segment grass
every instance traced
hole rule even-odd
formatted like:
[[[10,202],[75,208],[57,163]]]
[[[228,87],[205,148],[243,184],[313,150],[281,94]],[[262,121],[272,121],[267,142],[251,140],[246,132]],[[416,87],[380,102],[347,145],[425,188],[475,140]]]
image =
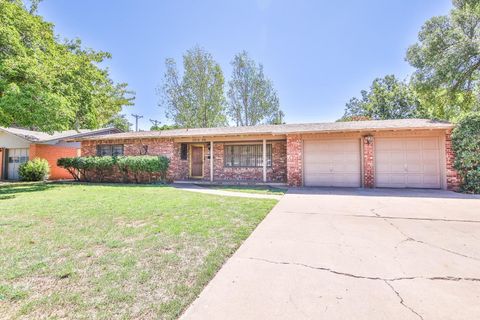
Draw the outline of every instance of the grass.
[[[227,259],[273,207],[277,201],[268,199],[254,199],[208,195],[179,190],[166,186],[129,185],[35,184],[0,186],[0,310],[1,318],[14,319],[18,318],[51,319],[62,318],[85,319],[176,319],[194,299]]]
[[[257,194],[280,195],[284,195],[288,190],[284,188],[277,188],[269,186],[260,185],[256,186],[242,185],[200,185],[203,187],[221,190],[236,192],[248,193]]]

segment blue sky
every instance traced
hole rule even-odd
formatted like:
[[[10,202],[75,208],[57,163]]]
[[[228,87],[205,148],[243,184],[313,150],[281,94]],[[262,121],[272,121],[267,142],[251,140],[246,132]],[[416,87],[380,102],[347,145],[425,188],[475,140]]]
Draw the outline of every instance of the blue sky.
[[[165,58],[171,57],[181,63],[182,53],[195,45],[200,45],[212,54],[222,67],[226,80],[230,78],[230,62],[236,53],[246,49],[256,61],[263,64],[267,75],[273,82],[279,94],[281,107],[288,123],[334,121],[343,114],[345,103],[363,89],[368,88],[374,78],[393,73],[403,79],[413,72],[404,59],[406,48],[415,42],[421,26],[430,16],[447,14],[451,7],[451,0],[388,0],[304,1],[244,0],[238,1],[134,0],[85,0],[79,1],[45,0],[40,5],[39,13],[55,25],[55,32],[61,37],[82,39],[84,46],[111,52],[114,57],[106,63],[115,82],[128,82],[130,88],[136,92],[135,106],[126,108],[125,114],[137,113],[145,116],[140,122],[141,129],[149,129],[149,118],[158,119],[165,123],[164,109],[160,108],[155,90],[162,82]]]

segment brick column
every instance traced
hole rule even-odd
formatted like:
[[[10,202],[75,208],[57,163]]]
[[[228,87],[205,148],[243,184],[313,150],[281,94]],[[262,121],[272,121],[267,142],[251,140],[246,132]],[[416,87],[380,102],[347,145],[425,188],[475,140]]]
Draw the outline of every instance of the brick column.
[[[447,190],[458,191],[460,190],[461,183],[461,179],[458,173],[454,168],[455,154],[453,150],[452,143],[451,134],[451,130],[446,131],[445,141],[446,173],[447,187],[446,185]]]
[[[370,135],[371,136],[366,136],[362,138],[363,148],[363,186],[366,188],[374,188],[375,181],[374,170],[374,165],[375,161],[374,156],[374,137]]]
[[[287,181],[289,186],[299,187],[302,186],[302,171],[303,155],[302,140],[300,135],[287,135]]]

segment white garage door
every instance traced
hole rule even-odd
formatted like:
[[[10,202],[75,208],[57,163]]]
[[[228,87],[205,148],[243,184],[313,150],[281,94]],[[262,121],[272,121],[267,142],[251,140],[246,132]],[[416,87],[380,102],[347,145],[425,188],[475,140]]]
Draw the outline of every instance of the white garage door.
[[[336,140],[308,140],[304,141],[304,164],[305,168],[304,179],[305,186],[326,186],[349,187],[361,187],[360,175],[361,175],[360,169],[361,165],[360,156],[360,144],[359,139],[338,139]]]
[[[28,161],[29,159],[29,148],[11,148],[6,150],[8,155],[7,160],[7,178],[10,180],[18,180],[19,178],[18,170],[20,165]]]
[[[408,188],[441,188],[440,171],[440,142],[438,137],[429,137],[427,138],[377,138],[375,143],[376,155],[376,165],[375,174],[377,187]]]

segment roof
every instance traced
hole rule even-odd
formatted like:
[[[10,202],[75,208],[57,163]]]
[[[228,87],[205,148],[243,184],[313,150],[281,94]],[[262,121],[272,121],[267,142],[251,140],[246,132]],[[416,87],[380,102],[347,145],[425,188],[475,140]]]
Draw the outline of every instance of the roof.
[[[188,137],[227,136],[237,136],[265,134],[274,135],[278,135],[302,133],[341,132],[368,131],[391,130],[433,129],[449,129],[453,127],[453,124],[447,122],[424,119],[400,119],[396,120],[381,120],[361,121],[322,123],[310,123],[292,124],[225,127],[182,129],[178,129],[159,131],[149,131],[129,132],[107,135],[99,135],[91,137],[87,137],[75,140],[112,140],[142,138],[165,138]]]
[[[99,135],[106,136],[102,133],[105,133],[113,131],[120,132],[120,130],[113,128],[104,128],[92,130],[88,129],[71,130],[58,132],[51,134],[43,132],[29,130],[18,128],[10,127],[6,128],[4,127],[0,127],[0,131],[6,132],[32,142],[46,142],[54,140],[69,139],[79,138],[87,136],[96,135],[101,134]]]

